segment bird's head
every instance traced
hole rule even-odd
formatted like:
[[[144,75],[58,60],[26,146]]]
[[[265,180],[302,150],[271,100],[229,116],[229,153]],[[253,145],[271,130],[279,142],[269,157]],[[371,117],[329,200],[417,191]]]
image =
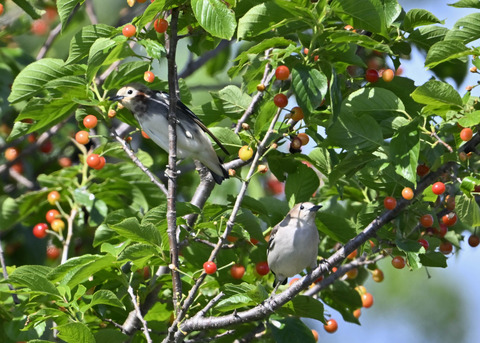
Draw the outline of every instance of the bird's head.
[[[310,202],[305,202],[297,204],[291,209],[289,213],[291,218],[297,218],[303,220],[310,220],[315,218],[316,212],[323,206],[321,205],[316,205]]]
[[[147,102],[146,100],[150,98],[153,92],[147,87],[141,84],[137,83],[133,83],[121,88],[116,95],[110,98],[111,101],[118,101],[128,109],[135,114],[142,113],[146,111]]]

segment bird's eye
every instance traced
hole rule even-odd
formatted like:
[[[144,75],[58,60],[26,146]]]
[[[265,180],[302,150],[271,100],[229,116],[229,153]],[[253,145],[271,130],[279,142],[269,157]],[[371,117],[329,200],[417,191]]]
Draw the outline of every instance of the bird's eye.
[[[130,88],[127,92],[128,96],[129,95],[133,94],[133,90],[131,89]]]
[[[300,207],[300,210],[303,210],[304,208],[303,203]]]

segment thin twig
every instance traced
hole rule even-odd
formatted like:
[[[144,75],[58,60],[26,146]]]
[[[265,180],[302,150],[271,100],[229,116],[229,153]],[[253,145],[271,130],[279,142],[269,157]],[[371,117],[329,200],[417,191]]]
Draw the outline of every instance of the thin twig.
[[[149,331],[147,323],[143,317],[138,303],[136,297],[130,284],[129,285],[127,290],[132,300],[133,306],[134,304],[135,312],[137,317],[140,321],[142,323],[143,329],[144,334],[148,343],[152,343],[153,342],[151,338],[150,339]]]
[[[63,249],[62,253],[61,264],[65,263],[67,261],[68,257],[68,252],[72,237],[73,237],[73,228],[74,220],[78,212],[78,210],[76,207],[72,208],[70,214],[67,219],[67,234],[65,239],[63,242]]]
[[[8,278],[8,273],[6,268],[6,264],[4,258],[4,254],[1,242],[0,240],[0,261],[2,269],[3,277],[3,279],[7,280]],[[15,304],[19,304],[20,302],[17,295],[14,293],[12,293],[12,297]],[[7,285],[12,292],[14,289],[12,285],[8,283]]]
[[[149,177],[152,183],[154,183],[166,196],[168,192],[164,184],[159,181],[155,176],[154,174],[149,171],[147,167],[145,167],[135,154],[128,146],[124,139],[121,138],[113,128],[112,128],[110,132],[113,137],[121,144],[122,148],[127,154],[134,163]]]
[[[85,7],[87,15],[89,18],[91,23],[94,25],[98,24],[98,19],[96,15],[92,0],[86,0],[85,3]]]
[[[434,137],[435,137],[436,140],[443,145],[450,151],[448,152],[453,152],[453,148],[439,137],[436,132],[432,131],[430,135]]]

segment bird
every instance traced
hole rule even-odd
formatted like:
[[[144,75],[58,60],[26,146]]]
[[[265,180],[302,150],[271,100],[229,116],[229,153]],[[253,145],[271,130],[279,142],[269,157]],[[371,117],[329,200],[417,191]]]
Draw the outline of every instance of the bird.
[[[306,268],[314,269],[317,265],[318,248],[320,240],[318,230],[315,223],[315,217],[317,212],[323,205],[316,205],[310,202],[303,202],[295,205],[290,211],[284,219],[273,228],[269,239],[267,251],[267,262],[271,271],[275,275],[274,288],[274,293],[280,284],[286,284],[287,278],[300,273]]]
[[[139,123],[143,131],[158,145],[165,151],[169,152],[168,118],[168,114],[170,101],[169,94],[165,92],[153,90],[142,84],[136,83],[132,83],[118,90],[115,96],[109,98],[112,101],[118,101],[129,110],[131,111]],[[222,150],[228,155],[228,151],[214,135],[188,107],[177,99],[175,112],[176,116],[177,138],[177,154],[178,158],[182,159],[191,157],[199,161],[209,169],[216,183],[221,184],[223,180],[229,177],[228,173],[223,166],[221,161],[214,149],[211,142],[206,134],[210,135]]]

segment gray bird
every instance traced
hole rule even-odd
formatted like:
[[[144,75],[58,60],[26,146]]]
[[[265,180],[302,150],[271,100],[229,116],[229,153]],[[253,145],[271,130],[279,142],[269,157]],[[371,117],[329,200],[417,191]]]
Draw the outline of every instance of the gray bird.
[[[152,90],[141,84],[130,84],[120,89],[115,96],[111,97],[110,100],[115,101],[119,101],[134,114],[141,127],[154,142],[167,152],[169,151],[168,125],[169,97],[168,93]],[[176,110],[177,128],[177,154],[178,158],[182,159],[191,157],[199,161],[203,164],[210,170],[215,181],[219,184],[228,177],[228,173],[223,166],[212,145],[205,133],[209,134],[212,138],[225,153],[228,154],[227,150],[213,134],[188,107],[179,100],[177,100]]]
[[[315,268],[317,265],[317,261],[319,241],[319,234],[315,222],[315,218],[317,211],[323,206],[314,204],[310,202],[303,202],[295,205],[283,220],[272,229],[267,252],[267,261],[270,269],[275,276],[274,293],[280,284],[285,284],[288,278],[301,272],[306,268]]]

